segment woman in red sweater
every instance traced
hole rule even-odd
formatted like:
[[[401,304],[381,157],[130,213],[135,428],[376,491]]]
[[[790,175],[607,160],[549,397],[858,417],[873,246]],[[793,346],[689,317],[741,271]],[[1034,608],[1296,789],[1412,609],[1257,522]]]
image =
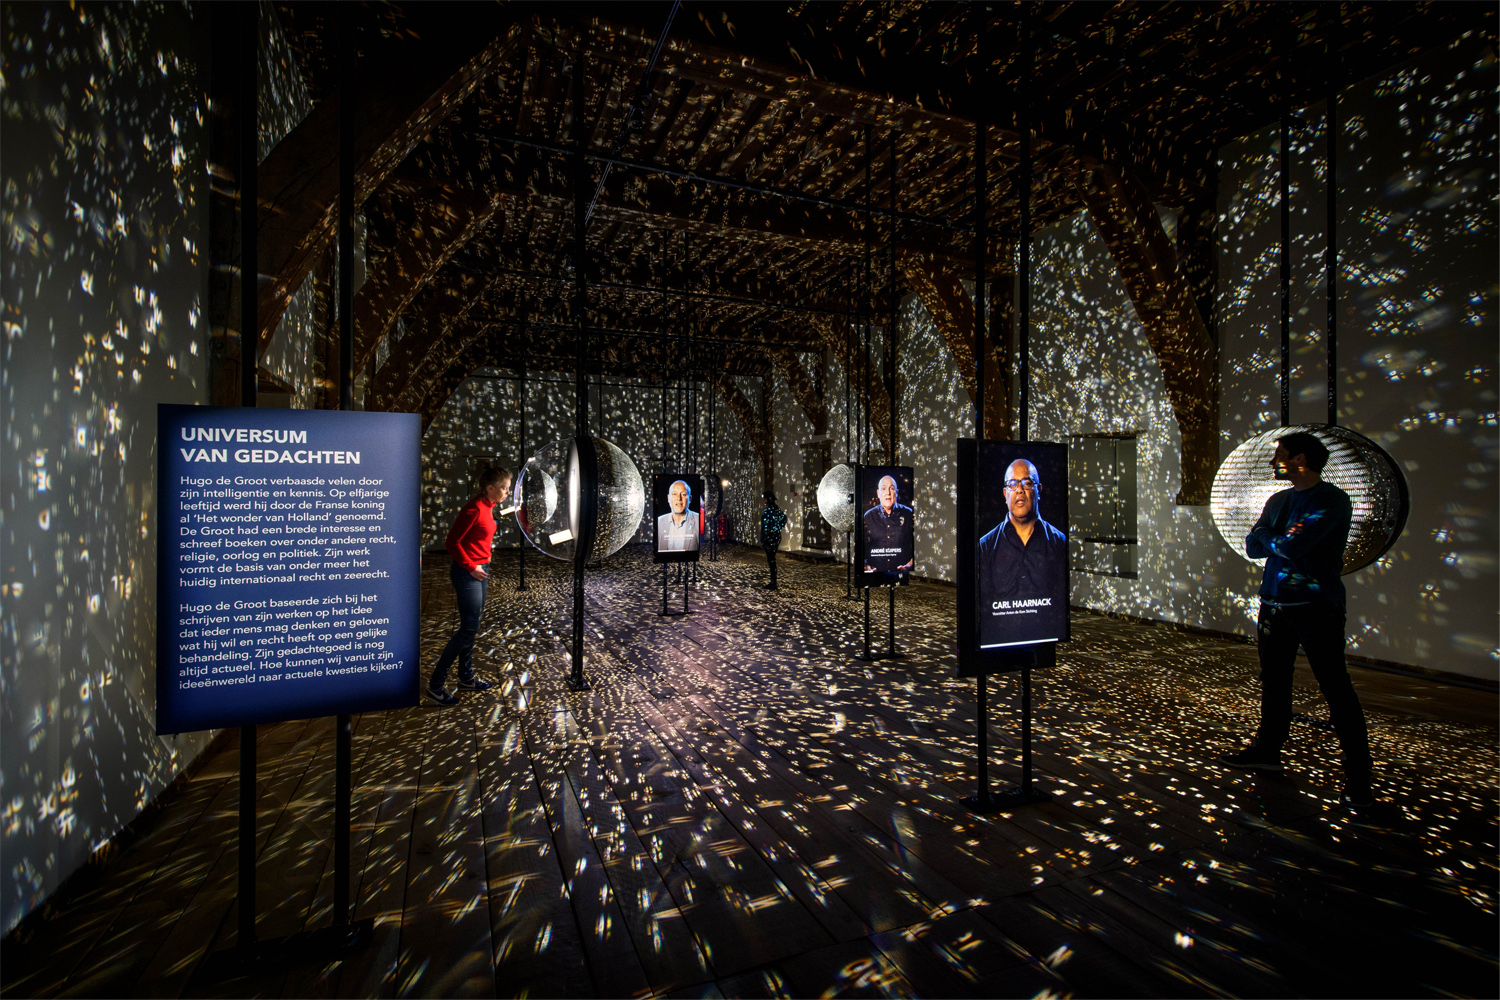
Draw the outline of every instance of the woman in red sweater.
[[[444,648],[430,678],[427,694],[438,705],[449,706],[459,703],[458,693],[447,691],[445,686],[449,666],[458,659],[458,689],[463,690],[485,690],[492,686],[475,675],[472,654],[473,643],[478,633],[487,591],[488,569],[496,526],[492,508],[509,496],[513,474],[506,468],[487,467],[479,476],[479,493],[463,507],[450,529],[444,545],[452,558],[450,577],[455,590],[460,625]]]

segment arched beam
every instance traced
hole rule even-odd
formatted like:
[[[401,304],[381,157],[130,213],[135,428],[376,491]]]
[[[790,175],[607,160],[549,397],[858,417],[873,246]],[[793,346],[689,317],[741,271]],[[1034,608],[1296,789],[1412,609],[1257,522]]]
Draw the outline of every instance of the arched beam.
[[[415,389],[423,396],[430,377],[429,369],[453,354],[440,355],[439,346],[445,344],[450,328],[462,321],[484,292],[487,282],[479,277],[460,275],[452,280],[429,286],[420,301],[421,307],[407,314],[405,336],[393,346],[385,362],[375,371],[366,407],[373,410],[409,412],[420,402],[412,397]]]
[[[412,211],[403,228],[403,239],[389,256],[368,276],[354,300],[355,340],[354,367],[357,372],[369,364],[387,330],[452,256],[490,223],[502,203],[499,195],[487,196],[450,188],[441,188],[431,197],[411,202]]]
[[[424,136],[456,108],[511,50],[524,29],[506,19],[499,6],[475,4],[460,17],[438,16],[418,41],[395,43],[364,60],[354,87],[359,96],[355,127],[355,201],[361,205]],[[337,224],[339,93],[320,102],[269,154],[258,171],[259,210],[258,260],[263,282],[258,298],[259,350],[264,351],[292,296],[308,274],[318,249],[332,239]]]
[[[972,404],[977,392],[974,356],[975,305],[973,296],[956,275],[940,268],[929,258],[903,254],[898,261],[907,283],[916,294],[944,339]],[[984,425],[988,439],[1010,439],[1011,384],[1010,379],[1010,334],[1014,300],[1009,275],[991,285],[991,330],[996,336],[986,338],[984,357],[985,413]]]
[[[890,452],[890,423],[891,401],[883,380],[876,376],[871,363],[871,376],[868,389],[869,422],[888,456]],[[822,316],[814,316],[809,321],[815,330],[819,333],[837,365],[843,368],[845,347],[843,324]],[[858,386],[857,371],[853,380],[857,392],[864,387]],[[862,363],[857,353],[852,363],[857,367]]]
[[[1143,184],[1105,164],[1080,169],[1077,183],[1094,225],[1106,244],[1159,363],[1182,438],[1181,470],[1182,484],[1176,503],[1184,505],[1207,505],[1219,457],[1217,349],[1195,301],[1194,290]]]
[[[825,434],[827,427],[827,415],[826,402],[818,394],[812,380],[807,374],[799,358],[790,352],[782,350],[766,350],[766,355],[787,384],[793,397],[802,409],[813,429],[814,434]]]
[[[763,470],[771,468],[772,456],[770,433],[762,419],[758,408],[744,394],[732,378],[725,375],[717,375],[709,379],[739,421],[743,430],[755,448],[761,460]]]

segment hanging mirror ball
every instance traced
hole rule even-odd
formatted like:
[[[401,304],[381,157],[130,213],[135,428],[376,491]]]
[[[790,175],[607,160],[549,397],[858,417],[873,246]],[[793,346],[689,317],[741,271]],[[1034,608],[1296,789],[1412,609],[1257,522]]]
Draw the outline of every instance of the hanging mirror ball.
[[[574,560],[579,529],[581,478],[573,439],[568,437],[545,446],[526,462],[517,481],[515,518],[523,534],[541,553],[562,561]],[[601,559],[613,554],[626,544],[635,533],[645,510],[645,491],[639,472],[631,459],[611,443],[599,438],[587,438],[594,448],[597,464],[597,520],[591,559]]]
[[[836,532],[841,533],[851,531],[855,523],[855,507],[854,500],[855,480],[853,468],[846,464],[839,464],[830,469],[820,482],[817,491],[817,501],[820,514]]]
[[[1244,557],[1244,542],[1271,495],[1289,487],[1288,483],[1273,478],[1270,463],[1278,439],[1296,431],[1314,434],[1331,452],[1321,477],[1346,492],[1351,499],[1352,517],[1349,539],[1345,552],[1343,574],[1349,574],[1371,564],[1392,546],[1404,528],[1409,509],[1407,482],[1392,458],[1379,445],[1354,431],[1339,426],[1311,424],[1280,427],[1257,434],[1236,447],[1219,468],[1212,484],[1211,509],[1216,528],[1229,546]],[[1245,559],[1262,566],[1266,561]]]

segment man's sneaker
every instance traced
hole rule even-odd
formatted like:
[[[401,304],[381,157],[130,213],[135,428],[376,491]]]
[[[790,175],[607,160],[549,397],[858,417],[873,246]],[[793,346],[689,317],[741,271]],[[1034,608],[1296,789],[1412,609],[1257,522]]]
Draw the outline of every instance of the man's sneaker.
[[[1282,765],[1279,751],[1271,751],[1252,745],[1240,751],[1223,755],[1218,758],[1219,762],[1236,769],[1265,772],[1282,772]]]
[[[459,703],[460,699],[456,693],[450,693],[444,689],[429,686],[426,691],[427,695],[432,701],[441,706],[450,707]]]
[[[468,679],[460,678],[458,682],[459,689],[463,690],[480,691],[489,690],[492,686],[492,684],[476,676]]]
[[[1341,799],[1344,804],[1359,807],[1374,805],[1374,797],[1370,777],[1366,775],[1357,775],[1345,778],[1342,791]]]

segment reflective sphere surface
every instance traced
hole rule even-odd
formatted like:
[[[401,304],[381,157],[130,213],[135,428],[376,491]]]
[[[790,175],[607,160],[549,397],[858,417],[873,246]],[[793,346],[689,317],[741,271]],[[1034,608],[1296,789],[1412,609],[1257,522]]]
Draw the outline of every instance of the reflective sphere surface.
[[[1269,464],[1279,438],[1296,431],[1312,433],[1327,446],[1331,455],[1321,477],[1349,494],[1352,506],[1351,532],[1345,552],[1343,573],[1348,574],[1367,566],[1390,548],[1404,527],[1408,509],[1408,495],[1404,477],[1389,455],[1372,441],[1347,428],[1317,424],[1277,427],[1243,441],[1224,461],[1214,477],[1210,504],[1216,528],[1229,546],[1244,557],[1244,541],[1258,519],[1269,497],[1290,485],[1274,478]],[[1266,560],[1248,560],[1261,565]]]
[[[574,440],[568,437],[545,446],[525,463],[516,486],[516,522],[525,536],[542,553],[564,562],[574,559],[578,534],[579,500],[578,464],[573,454]],[[597,500],[598,517],[592,559],[602,559],[621,549],[635,533],[645,512],[645,490],[637,468],[627,455],[611,443],[599,438],[591,438],[598,467]]]
[[[635,464],[621,449],[601,438],[593,438],[598,468],[598,519],[596,539],[591,558],[601,559],[613,554],[629,542],[638,529],[646,510],[646,499],[643,481]]]
[[[527,461],[522,469],[515,489],[516,519],[521,532],[535,547],[548,556],[561,560],[571,560],[574,553],[574,533],[570,518],[569,459],[572,443],[571,439],[564,439],[545,446]]]
[[[856,514],[854,501],[855,479],[853,467],[840,463],[829,470],[819,484],[817,492],[818,507],[821,515],[836,532],[847,532],[853,529]]]

